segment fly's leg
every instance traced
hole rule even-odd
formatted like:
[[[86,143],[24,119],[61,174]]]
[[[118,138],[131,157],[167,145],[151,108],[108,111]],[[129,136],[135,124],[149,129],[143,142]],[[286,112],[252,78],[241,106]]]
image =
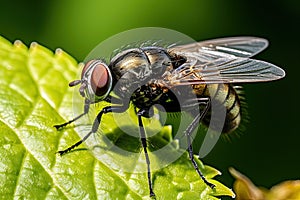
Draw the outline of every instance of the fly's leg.
[[[202,104],[206,105],[205,106],[204,110],[199,112],[195,117],[191,123],[187,128],[184,133],[185,134],[187,138],[187,142],[188,148],[189,157],[196,171],[204,182],[207,185],[211,188],[214,188],[215,186],[215,185],[207,181],[207,180],[200,170],[195,160],[194,161],[194,156],[193,152],[191,136],[192,133],[199,124],[200,122],[206,114],[209,108],[210,104],[210,99],[208,98],[199,98],[199,105]]]
[[[53,126],[57,129],[57,130],[64,127],[73,122],[79,119],[83,116],[87,114],[89,111],[90,105],[90,101],[87,99],[85,99],[84,110],[84,112],[78,116],[71,120],[62,124],[56,125]]]
[[[148,156],[147,146],[146,135],[142,120],[142,116],[149,117],[149,110],[143,109],[142,109],[138,111],[137,116],[138,116],[139,130],[140,135],[145,157],[147,165],[147,170],[148,184],[150,193],[150,197],[155,197],[155,193],[153,191],[151,176],[150,163],[149,154]]]
[[[121,113],[125,111],[126,109],[126,107],[120,106],[113,107],[111,106],[106,106],[108,107],[104,107],[98,114],[96,118],[93,123],[92,128],[93,129],[80,140],[71,146],[64,150],[58,151],[57,154],[58,152],[61,156],[69,152],[81,144],[87,139],[88,139],[91,134],[96,133],[99,127],[101,120],[103,114],[110,113],[110,112]]]

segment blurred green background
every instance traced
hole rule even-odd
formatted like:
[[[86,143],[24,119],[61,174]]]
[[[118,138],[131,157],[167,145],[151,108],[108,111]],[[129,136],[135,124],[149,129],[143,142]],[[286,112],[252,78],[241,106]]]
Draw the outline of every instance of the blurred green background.
[[[243,35],[257,36],[267,38],[270,42],[270,47],[255,58],[269,61],[282,67],[287,73],[286,79],[274,82],[244,85],[249,109],[250,121],[240,138],[235,137],[231,142],[220,140],[212,152],[204,159],[205,163],[215,167],[224,173],[219,179],[231,188],[233,180],[227,171],[228,167],[232,166],[249,176],[256,185],[268,187],[287,179],[300,179],[300,131],[298,126],[300,109],[299,102],[299,81],[300,74],[299,57],[300,33],[299,29],[300,5],[299,1],[261,1],[257,0],[247,1],[202,1],[198,0],[174,1],[115,0],[109,1],[100,0],[56,1],[26,1],[16,0],[12,1],[1,2],[0,13],[0,34],[11,41],[19,39],[29,45],[33,40],[53,50],[59,47],[63,49],[80,61],[100,42],[117,33],[134,28],[148,26],[155,26],[173,29],[188,35],[196,40],[201,40],[220,37]]]

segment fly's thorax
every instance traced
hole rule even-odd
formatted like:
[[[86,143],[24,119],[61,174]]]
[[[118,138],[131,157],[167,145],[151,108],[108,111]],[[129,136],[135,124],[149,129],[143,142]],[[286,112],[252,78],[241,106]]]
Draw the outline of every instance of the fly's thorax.
[[[193,85],[193,89],[195,94],[199,97],[210,97],[213,102],[214,100],[216,107],[215,109],[217,112],[218,106],[222,107],[226,109],[226,114],[225,123],[223,128],[222,133],[230,133],[237,129],[240,124],[241,118],[241,106],[239,96],[236,90],[233,85],[227,84],[201,84],[197,85]],[[208,125],[211,119],[211,108],[205,117],[204,116],[203,123],[206,125]]]
[[[170,55],[169,54],[166,50],[166,49],[159,47],[144,47],[142,49],[147,56],[148,59],[151,65],[151,69],[152,69],[154,75],[159,74],[161,75],[162,74],[167,70],[171,71],[173,68]]]
[[[138,48],[133,48],[135,49],[130,49],[123,51],[119,53],[114,57],[112,59],[109,66],[112,70],[115,78],[118,80],[126,73],[130,73],[133,79],[134,78],[141,78],[147,74],[150,70],[150,63],[146,55],[142,50]]]
[[[123,51],[115,56],[111,61],[109,66],[113,73],[114,78],[115,82],[115,86],[114,90],[116,94],[122,97],[127,98],[131,96],[133,92],[137,90],[144,85],[148,84],[153,80],[157,79],[161,79],[165,71],[172,68],[172,63],[169,56],[165,49],[158,47],[145,47],[143,48],[136,48],[130,49]]]
[[[143,80],[147,78],[159,78],[152,75],[160,75],[164,73],[168,69],[172,70],[172,63],[170,57],[165,49],[158,47],[145,47],[141,48],[135,48],[126,50],[121,52],[111,59],[110,66],[112,70],[116,79],[119,80],[125,73],[130,73],[132,78]]]

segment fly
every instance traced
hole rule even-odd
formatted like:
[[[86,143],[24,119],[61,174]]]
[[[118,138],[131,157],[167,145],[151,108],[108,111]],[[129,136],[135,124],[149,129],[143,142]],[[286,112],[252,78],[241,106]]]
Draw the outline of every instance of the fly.
[[[279,79],[285,76],[284,70],[270,63],[249,58],[265,49],[269,43],[265,39],[253,37],[232,37],[198,42],[166,48],[151,46],[127,49],[114,56],[108,64],[99,59],[91,60],[85,64],[81,74],[81,79],[70,82],[69,87],[80,85],[79,92],[85,98],[84,113],[61,125],[54,125],[57,129],[61,128],[77,120],[89,112],[90,105],[103,101],[114,103],[109,106],[104,107],[98,114],[89,133],[76,143],[64,150],[58,151],[61,156],[65,154],[81,144],[92,134],[97,132],[102,116],[107,113],[123,113],[129,108],[129,101],[136,107],[137,113],[140,137],[147,165],[147,173],[150,196],[155,196],[151,178],[150,161],[147,149],[146,135],[142,118],[151,118],[153,114],[152,105],[159,104],[168,112],[186,111],[195,117],[184,133],[187,139],[189,157],[195,169],[205,184],[212,188],[216,187],[204,177],[194,160],[191,135],[200,121],[205,125],[209,124],[211,104],[213,100],[221,107],[225,108],[226,112],[222,133],[232,133],[239,125],[242,117],[240,99],[238,95],[237,88],[234,84],[256,82],[265,82]],[[183,102],[179,103],[177,97],[182,97]],[[196,106],[199,112],[194,112]],[[111,95],[113,90],[115,95]]]

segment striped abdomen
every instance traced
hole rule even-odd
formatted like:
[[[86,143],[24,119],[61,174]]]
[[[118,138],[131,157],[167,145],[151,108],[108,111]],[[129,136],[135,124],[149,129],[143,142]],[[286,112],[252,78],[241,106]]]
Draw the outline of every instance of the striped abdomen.
[[[238,86],[234,86],[229,84],[209,84],[207,85],[201,84],[197,85],[193,85],[193,89],[195,93],[198,97],[209,97],[213,100],[215,101],[214,106],[219,106],[226,109],[226,116],[224,126],[222,132],[223,133],[228,133],[232,132],[236,129],[237,129],[240,124],[241,120],[241,105],[240,100],[237,89],[238,89]],[[211,109],[210,109],[204,118],[202,122],[204,125],[208,126],[210,122],[211,114]],[[210,128],[214,128],[211,125]]]

